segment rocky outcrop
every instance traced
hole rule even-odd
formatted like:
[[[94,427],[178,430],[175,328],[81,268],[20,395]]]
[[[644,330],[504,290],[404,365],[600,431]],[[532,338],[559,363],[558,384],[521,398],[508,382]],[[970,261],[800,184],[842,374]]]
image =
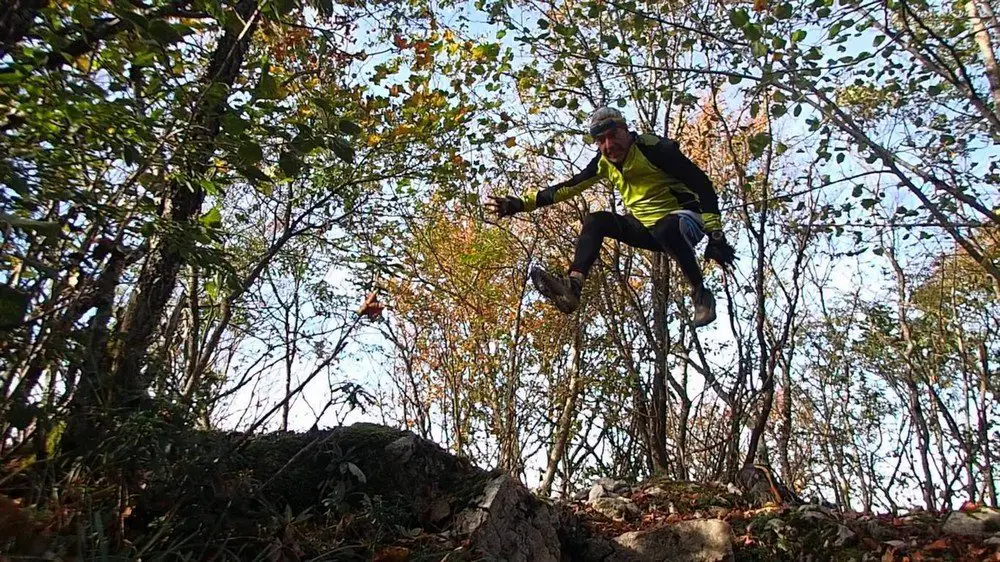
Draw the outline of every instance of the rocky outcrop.
[[[982,537],[1000,533],[1000,510],[982,507],[950,513],[942,526],[942,532],[954,535]]]
[[[625,533],[614,539],[614,543],[633,558],[645,562],[727,562],[733,559],[733,533],[727,522],[717,519],[685,521],[651,530]]]
[[[191,556],[299,560],[321,557],[335,547],[345,560],[502,560],[514,562],[727,562],[737,559],[770,560],[797,559],[830,549],[877,554],[917,552],[938,547],[942,529],[965,555],[995,554],[1000,511],[984,509],[951,514],[946,520],[933,513],[922,517],[847,516],[819,505],[778,505],[757,509],[758,496],[778,487],[772,479],[757,482],[767,490],[743,492],[719,483],[680,482],[658,477],[636,484],[602,478],[566,502],[554,503],[536,497],[515,479],[495,471],[484,471],[413,433],[371,424],[358,424],[333,430],[251,436],[228,433],[198,433],[176,437],[161,456],[142,460],[144,479],[135,508],[125,520],[125,538],[159,535],[163,544],[182,544],[195,536],[203,547]]]
[[[558,562],[563,556],[557,529],[561,523],[559,517],[551,507],[539,501],[525,487],[508,476],[504,475],[489,481],[482,494],[475,499],[472,505],[457,515],[454,524],[454,531],[460,535],[469,537],[472,545],[484,553],[499,556],[511,562]]]

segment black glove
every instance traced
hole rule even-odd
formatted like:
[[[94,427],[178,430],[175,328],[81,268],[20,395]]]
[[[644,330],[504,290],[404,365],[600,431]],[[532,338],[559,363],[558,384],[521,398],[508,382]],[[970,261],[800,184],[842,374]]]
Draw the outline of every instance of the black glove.
[[[520,212],[524,212],[524,202],[519,198],[511,196],[498,197],[490,195],[490,197],[493,201],[486,203],[486,206],[500,217],[508,217]]]
[[[709,239],[704,256],[706,260],[713,260],[725,268],[732,266],[735,260],[735,250],[727,241],[723,232],[719,230],[708,233]]]

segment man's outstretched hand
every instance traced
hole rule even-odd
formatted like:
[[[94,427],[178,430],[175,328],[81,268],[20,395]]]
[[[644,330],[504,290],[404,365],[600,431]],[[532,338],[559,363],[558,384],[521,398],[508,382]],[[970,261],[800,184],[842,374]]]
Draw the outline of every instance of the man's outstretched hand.
[[[709,241],[706,247],[704,256],[706,260],[710,259],[718,263],[724,268],[732,267],[735,260],[735,249],[729,244],[721,230],[709,233]]]
[[[486,203],[486,207],[496,214],[499,218],[508,217],[520,212],[524,212],[524,202],[519,198],[511,196],[499,197],[490,195],[491,200]]]

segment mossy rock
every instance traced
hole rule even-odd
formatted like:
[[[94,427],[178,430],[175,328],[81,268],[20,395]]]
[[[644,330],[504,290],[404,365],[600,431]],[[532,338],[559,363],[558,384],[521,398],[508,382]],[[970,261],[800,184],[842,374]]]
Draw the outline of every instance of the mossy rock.
[[[467,459],[455,457],[437,445],[404,431],[374,424],[355,425],[305,433],[278,432],[248,437],[239,433],[197,432],[176,436],[171,452],[143,471],[149,476],[135,513],[129,522],[135,535],[154,533],[158,518],[177,505],[170,535],[260,537],[263,545],[301,513],[327,520],[329,525],[351,521],[340,530],[355,535],[384,534],[417,527],[438,530],[446,526],[452,517],[480,493],[494,474],[473,466]]]

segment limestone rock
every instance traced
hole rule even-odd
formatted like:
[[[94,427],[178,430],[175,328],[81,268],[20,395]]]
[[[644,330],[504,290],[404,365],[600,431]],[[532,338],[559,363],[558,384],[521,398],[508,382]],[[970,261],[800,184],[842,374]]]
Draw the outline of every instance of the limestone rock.
[[[975,510],[963,511],[957,511],[950,514],[942,526],[942,531],[949,534],[971,536],[986,536],[1000,531],[1000,510],[982,507]]]
[[[591,507],[596,511],[616,521],[623,521],[638,518],[642,513],[638,506],[633,502],[627,498],[615,497],[601,497],[591,503]]]
[[[588,503],[593,504],[598,498],[607,497],[617,497],[621,494],[629,491],[629,486],[625,482],[608,478],[599,478],[591,488],[587,496]]]
[[[601,498],[608,496],[608,492],[602,485],[598,483],[593,486],[590,490],[588,497],[588,503],[592,504]]]
[[[459,534],[468,536],[473,546],[491,556],[512,562],[558,562],[562,554],[557,530],[559,523],[557,514],[547,505],[538,500],[525,488],[508,476],[503,475],[488,482],[482,495],[475,500],[474,506],[461,512],[456,516],[454,528]]]
[[[628,554],[628,558],[648,562],[728,562],[733,560],[733,535],[730,527],[726,522],[717,519],[684,521],[676,524],[652,530],[626,533],[614,539],[614,543]]]
[[[665,498],[669,497],[669,493],[665,490],[658,486],[652,486],[645,489],[646,494],[652,497],[657,498]]]
[[[608,491],[616,494],[620,494],[628,491],[629,487],[626,482],[609,478],[600,478],[596,483]]]
[[[409,434],[403,436],[386,446],[385,451],[392,461],[399,464],[404,464],[409,461],[413,454],[415,449],[417,436],[414,434]]]

